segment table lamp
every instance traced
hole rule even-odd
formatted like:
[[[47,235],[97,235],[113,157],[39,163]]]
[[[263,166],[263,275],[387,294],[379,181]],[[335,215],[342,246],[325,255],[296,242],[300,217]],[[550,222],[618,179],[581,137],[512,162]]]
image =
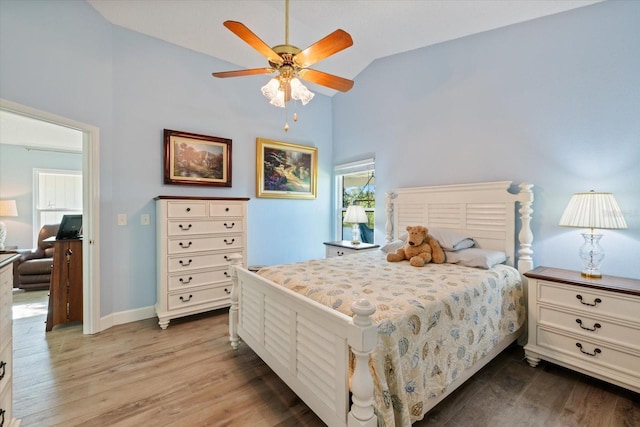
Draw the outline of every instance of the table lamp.
[[[14,200],[0,200],[0,217],[17,217],[18,215],[16,201]],[[5,248],[4,244],[6,236],[6,226],[4,222],[0,221],[0,250],[4,250]]]
[[[599,243],[602,235],[595,232],[594,229],[626,229],[627,225],[620,209],[615,199],[611,193],[602,193],[591,190],[590,192],[573,194],[559,222],[559,226],[582,228],[590,228],[589,232],[581,233],[585,241],[579,250],[579,255],[584,265],[584,269],[581,274],[585,277],[601,278],[600,265],[604,257],[604,252]]]
[[[360,236],[359,223],[368,223],[368,219],[364,207],[356,205],[352,205],[347,208],[344,220],[345,223],[352,223],[352,239],[351,243],[355,245],[360,244]]]

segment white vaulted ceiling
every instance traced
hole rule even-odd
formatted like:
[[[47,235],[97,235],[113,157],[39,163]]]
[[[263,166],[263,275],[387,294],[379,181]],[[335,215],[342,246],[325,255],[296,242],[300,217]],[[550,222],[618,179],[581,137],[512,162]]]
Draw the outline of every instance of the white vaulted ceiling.
[[[380,0],[291,0],[289,8],[289,43],[303,49],[340,27],[352,35],[354,46],[316,64],[311,68],[352,79],[376,59],[430,45],[596,3],[600,0]],[[113,24],[227,61],[235,65],[221,71],[268,66],[266,59],[222,25],[225,20],[240,21],[271,47],[285,42],[285,0],[85,0]],[[315,90],[330,95],[336,92],[314,85]]]

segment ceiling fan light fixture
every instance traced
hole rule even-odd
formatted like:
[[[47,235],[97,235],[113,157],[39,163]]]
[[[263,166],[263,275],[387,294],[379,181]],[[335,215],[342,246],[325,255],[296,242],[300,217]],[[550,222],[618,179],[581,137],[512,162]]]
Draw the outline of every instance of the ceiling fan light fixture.
[[[307,104],[308,102],[312,100],[315,94],[308,90],[308,88],[302,84],[300,80],[296,77],[290,81],[291,89],[291,96],[294,100],[298,100],[302,102],[303,106]]]
[[[280,108],[285,106],[284,96],[284,92],[280,88],[280,82],[278,78],[272,78],[266,85],[261,88],[263,95],[269,100],[270,104]]]

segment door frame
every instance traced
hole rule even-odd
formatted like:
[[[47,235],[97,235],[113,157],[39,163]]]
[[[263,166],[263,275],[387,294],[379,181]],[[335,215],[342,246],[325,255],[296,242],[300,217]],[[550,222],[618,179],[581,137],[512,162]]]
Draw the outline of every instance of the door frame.
[[[98,127],[80,122],[50,113],[0,98],[0,109],[17,114],[73,129],[82,132],[83,204],[83,334],[92,334],[100,332],[100,265],[99,261],[100,207],[99,159],[100,149],[100,133]]]

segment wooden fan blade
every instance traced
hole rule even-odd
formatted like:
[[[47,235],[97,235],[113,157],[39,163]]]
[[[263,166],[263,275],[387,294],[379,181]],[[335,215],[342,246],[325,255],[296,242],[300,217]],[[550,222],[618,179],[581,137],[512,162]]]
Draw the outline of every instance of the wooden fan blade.
[[[257,68],[255,69],[250,69],[240,70],[221,72],[215,72],[211,74],[215,77],[222,78],[244,76],[250,75],[265,74],[269,74],[275,71],[274,69],[270,68]]]
[[[311,69],[302,69],[298,71],[299,77],[307,81],[314,83],[340,91],[345,92],[349,91],[353,87],[354,83],[352,80],[347,79],[327,73]]]
[[[270,62],[281,65],[283,62],[282,58],[270,47],[243,24],[236,21],[226,21],[222,24],[268,59]]]
[[[296,65],[300,67],[307,67],[349,47],[353,45],[353,41],[350,35],[346,32],[344,30],[338,29],[312,45],[295,55],[293,60]]]

